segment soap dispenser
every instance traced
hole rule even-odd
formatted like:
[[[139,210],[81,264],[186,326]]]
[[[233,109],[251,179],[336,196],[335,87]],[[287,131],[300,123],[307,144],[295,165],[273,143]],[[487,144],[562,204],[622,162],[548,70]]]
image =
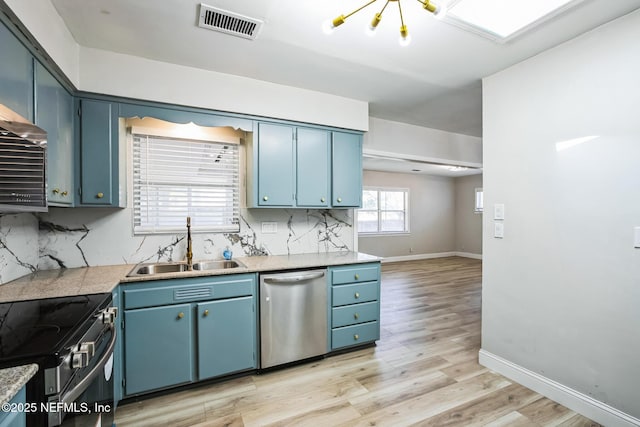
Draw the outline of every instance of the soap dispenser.
[[[227,246],[223,252],[223,256],[225,260],[231,260],[233,255],[233,253],[228,246]]]

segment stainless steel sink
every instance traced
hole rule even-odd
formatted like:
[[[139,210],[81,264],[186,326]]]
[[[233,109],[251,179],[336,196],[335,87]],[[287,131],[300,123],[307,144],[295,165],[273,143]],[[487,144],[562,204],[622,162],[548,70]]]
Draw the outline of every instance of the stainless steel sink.
[[[177,263],[158,263],[142,264],[136,265],[128,275],[128,277],[143,276],[151,276],[161,274],[187,272],[188,268],[186,262],[181,262]],[[207,271],[220,270],[243,267],[245,266],[234,260],[210,260],[193,263],[193,271]]]
[[[240,263],[234,260],[218,260],[214,261],[204,261],[198,262],[193,264],[193,270],[199,270],[197,271],[208,270],[212,270],[225,269],[236,268],[241,267]]]

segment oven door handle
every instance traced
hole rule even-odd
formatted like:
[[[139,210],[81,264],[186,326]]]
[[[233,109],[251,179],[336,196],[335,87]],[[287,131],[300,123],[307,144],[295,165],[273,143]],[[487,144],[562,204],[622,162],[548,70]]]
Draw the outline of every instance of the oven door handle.
[[[63,396],[60,401],[66,404],[73,402],[88,388],[91,383],[104,367],[111,356],[116,343],[116,329],[112,323],[110,326],[112,332],[112,336],[105,352],[96,366],[72,389]]]

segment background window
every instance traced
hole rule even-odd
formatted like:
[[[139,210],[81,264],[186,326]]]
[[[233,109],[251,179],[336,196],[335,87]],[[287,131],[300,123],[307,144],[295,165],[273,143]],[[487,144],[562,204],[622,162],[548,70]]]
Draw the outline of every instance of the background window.
[[[363,201],[362,208],[358,210],[358,233],[405,233],[409,232],[408,221],[408,190],[404,189],[381,189],[365,188],[363,191]]]
[[[478,213],[482,213],[483,211],[483,189],[481,188],[476,188],[475,191],[475,212]]]
[[[133,184],[134,230],[135,234],[183,232],[186,225],[186,216],[192,217],[192,231],[223,232],[239,232],[239,163],[238,146],[234,144],[161,137],[133,133]]]

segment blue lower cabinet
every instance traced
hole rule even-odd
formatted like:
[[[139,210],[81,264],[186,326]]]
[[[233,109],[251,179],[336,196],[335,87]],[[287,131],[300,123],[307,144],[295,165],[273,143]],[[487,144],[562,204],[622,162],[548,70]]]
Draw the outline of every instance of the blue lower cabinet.
[[[248,297],[229,299],[197,304],[198,348],[198,378],[201,380],[240,371],[256,368],[256,327],[253,297]]]
[[[379,319],[380,312],[379,303],[376,301],[368,303],[356,304],[339,307],[334,307],[332,310],[332,327],[336,328],[371,321],[375,321]]]
[[[257,368],[257,353],[256,274],[233,274],[228,275],[180,279],[162,280],[123,284],[120,288],[122,299],[120,303],[124,310],[123,341],[124,389],[126,397],[179,385]]]
[[[332,331],[332,349],[338,349],[346,347],[364,344],[378,340],[380,335],[379,330],[379,322],[375,321],[372,322],[360,324],[339,328],[334,328]]]
[[[329,332],[329,338],[332,350],[339,350],[350,347],[372,343],[380,338],[380,262],[330,267],[329,274],[331,285],[331,328]]]
[[[156,307],[125,311],[125,373],[126,377],[125,388],[126,394],[130,395],[152,390],[190,382],[194,379],[192,375],[192,351],[193,343],[191,313],[191,304],[183,304],[161,307]]]
[[[21,427],[26,426],[26,411],[16,411],[18,410],[9,412],[0,411],[0,427]],[[26,395],[25,386],[8,402],[10,406],[13,405],[24,405],[26,402]]]

